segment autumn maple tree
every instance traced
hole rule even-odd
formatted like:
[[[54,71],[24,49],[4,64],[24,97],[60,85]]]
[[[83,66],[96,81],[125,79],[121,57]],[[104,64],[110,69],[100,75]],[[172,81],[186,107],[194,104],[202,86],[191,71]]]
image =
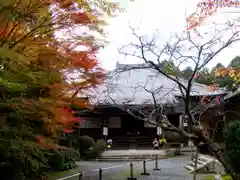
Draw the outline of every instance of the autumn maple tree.
[[[104,33],[103,28],[105,24],[104,17],[113,15],[118,6],[117,4],[102,1],[74,0],[1,0],[0,3],[0,103],[1,123],[1,131],[0,142],[1,146],[6,140],[10,142],[9,146],[6,145],[1,149],[5,151],[14,143],[19,143],[26,140],[30,140],[35,137],[42,142],[43,136],[52,136],[56,137],[61,131],[71,132],[72,126],[80,120],[74,117],[69,105],[74,104],[81,108],[88,108],[89,104],[85,97],[89,97],[90,89],[95,87],[102,82],[105,76],[105,72],[101,68],[96,55],[100,47],[104,45],[103,37]],[[97,33],[98,36],[92,35]]]
[[[217,77],[226,76],[230,77],[233,80],[234,84],[233,82],[233,87],[235,87],[235,88],[239,87],[240,83],[240,69],[238,68],[221,68],[217,69],[215,73]]]
[[[219,1],[213,0],[200,0],[197,4],[195,12],[192,13],[187,19],[188,24],[187,29],[189,30],[193,30],[200,26],[210,17],[218,12],[222,9],[227,8],[239,8],[240,6],[240,5],[239,1],[227,0],[217,0]]]
[[[21,113],[21,117],[32,118],[29,114],[37,113],[40,117],[44,117],[46,122],[52,130],[59,126],[59,123],[63,125],[68,122],[65,120],[61,120],[59,108],[65,107],[62,111],[64,115],[66,107],[73,103],[85,108],[88,102],[81,98],[87,96],[88,89],[99,84],[104,77],[104,72],[100,67],[97,59],[96,54],[102,43],[88,32],[93,31],[101,33],[103,32],[104,21],[100,18],[106,10],[109,14],[118,7],[116,4],[97,1],[90,2],[85,0],[79,1],[62,0],[58,1],[51,0],[47,1],[31,0],[33,1],[9,0],[5,0],[0,2],[0,18],[1,24],[0,28],[1,46],[1,85],[7,88],[15,88],[18,92],[17,97],[6,97],[6,93],[2,92],[2,98],[6,100],[8,106]],[[80,28],[85,28],[87,32],[76,34],[79,32],[71,33],[67,39],[64,33],[57,38],[56,31],[74,31],[74,27],[76,31],[80,31]],[[76,51],[75,49],[81,45],[83,50]],[[43,110],[39,112],[39,108]]]

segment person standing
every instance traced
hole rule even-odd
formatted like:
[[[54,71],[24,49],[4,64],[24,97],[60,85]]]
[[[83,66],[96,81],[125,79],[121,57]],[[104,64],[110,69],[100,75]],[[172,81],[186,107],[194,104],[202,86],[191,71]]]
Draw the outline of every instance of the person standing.
[[[107,142],[107,150],[111,149],[112,145],[112,139],[108,139]]]
[[[159,150],[159,143],[156,137],[153,141],[153,146],[155,150]]]
[[[161,138],[160,136],[159,144],[160,142],[160,147],[164,149],[166,148],[167,141],[163,136]]]

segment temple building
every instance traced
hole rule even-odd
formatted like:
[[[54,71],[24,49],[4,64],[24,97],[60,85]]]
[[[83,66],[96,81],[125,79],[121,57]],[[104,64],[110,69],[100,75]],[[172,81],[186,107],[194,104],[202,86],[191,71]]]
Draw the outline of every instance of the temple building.
[[[180,115],[184,113],[185,105],[182,99],[182,94],[177,83],[147,66],[142,64],[135,64],[131,65],[117,64],[116,69],[108,74],[108,78],[102,86],[94,92],[95,96],[91,99],[94,109],[78,116],[82,118],[81,130],[80,131],[81,135],[88,135],[94,137],[95,139],[102,138],[109,138],[113,139],[114,145],[113,147],[130,148],[137,148],[152,147],[152,140],[159,134],[156,125],[152,124],[147,121],[140,120],[132,114],[127,112],[126,109],[131,109],[137,116],[141,116],[141,111],[151,111],[154,104],[162,104],[164,107],[164,113],[172,124],[176,126],[180,126]],[[208,86],[193,82],[191,93],[190,92],[191,105],[192,109],[197,115],[199,110],[201,110],[200,101],[203,97],[208,97],[213,98],[226,95],[225,91],[219,90],[210,90]],[[165,132],[165,135],[169,141],[174,141],[174,135],[169,132]],[[189,81],[179,78],[179,82],[186,86]]]

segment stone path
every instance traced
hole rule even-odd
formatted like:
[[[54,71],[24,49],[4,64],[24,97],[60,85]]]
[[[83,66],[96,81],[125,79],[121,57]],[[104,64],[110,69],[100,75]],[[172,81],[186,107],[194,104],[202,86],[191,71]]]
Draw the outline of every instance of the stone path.
[[[155,163],[156,162],[152,161],[147,162],[147,171],[151,173],[151,175],[149,176],[142,176],[136,177],[140,180],[190,180],[192,179],[192,175],[188,173],[188,172],[183,166],[190,160],[190,156],[181,156],[183,157],[179,157],[159,160],[159,168],[161,168],[161,171],[159,171],[153,172],[153,168],[155,167]],[[79,162],[78,164],[80,169],[83,171],[85,170],[86,172],[87,173],[83,174],[82,180],[98,180],[98,168],[103,168],[103,180],[122,180],[127,179],[128,174],[129,170],[129,163],[116,163],[108,162],[110,163],[98,162]],[[137,172],[142,172],[142,163],[134,163],[134,169],[139,171]],[[126,177],[119,177],[119,179],[114,178],[115,175],[120,173],[124,171]],[[74,177],[69,179],[70,180],[78,180],[78,177]]]
[[[180,157],[165,159],[159,161],[159,169],[160,167],[161,171],[153,171],[151,172],[151,176],[147,177],[141,177],[138,179],[143,180],[192,180],[192,175],[188,173],[188,172],[184,167],[185,164],[189,161],[189,157],[187,156],[183,156],[185,157]],[[151,165],[154,166],[154,163]]]
[[[165,150],[137,150],[131,149],[133,150],[114,150],[106,151],[101,155],[105,157],[108,156],[118,156],[122,155],[126,156],[141,155],[157,155],[155,154],[161,155],[165,155]]]

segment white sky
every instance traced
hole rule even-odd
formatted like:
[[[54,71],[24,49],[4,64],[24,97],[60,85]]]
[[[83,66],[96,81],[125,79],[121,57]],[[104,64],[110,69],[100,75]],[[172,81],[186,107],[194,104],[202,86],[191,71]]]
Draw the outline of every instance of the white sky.
[[[182,32],[186,24],[185,18],[185,14],[191,14],[196,8],[196,4],[199,0],[148,0],[135,0],[135,2],[130,2],[130,0],[114,0],[116,1],[120,1],[121,5],[126,8],[126,11],[117,17],[109,20],[109,26],[105,28],[108,33],[108,38],[110,42],[104,49],[102,49],[98,55],[103,68],[110,70],[114,69],[117,61],[129,64],[139,62],[133,59],[124,59],[118,52],[118,48],[128,44],[134,41],[133,36],[129,27],[128,28],[128,23],[131,22],[131,25],[140,25],[141,33],[146,34],[150,36],[154,33],[156,29],[164,36],[169,36],[170,33]],[[213,67],[216,63],[220,62],[226,66],[235,56],[240,55],[238,48],[240,45],[240,43],[237,43],[229,48],[223,51],[209,64],[209,68]],[[220,19],[220,14],[212,18]],[[221,19],[223,18],[221,15]]]

